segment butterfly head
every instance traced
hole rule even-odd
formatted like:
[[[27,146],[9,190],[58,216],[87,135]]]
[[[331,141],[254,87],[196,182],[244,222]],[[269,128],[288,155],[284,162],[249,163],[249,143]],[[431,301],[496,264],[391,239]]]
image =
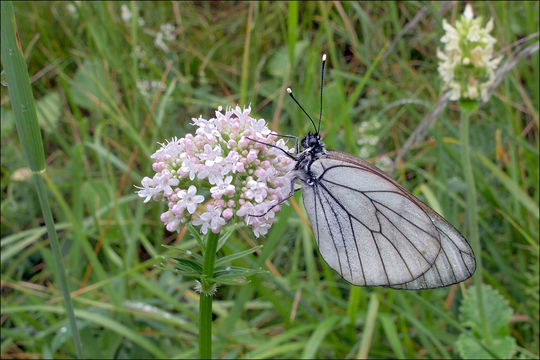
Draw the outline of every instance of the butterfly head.
[[[309,133],[303,137],[300,143],[303,149],[296,157],[297,162],[295,168],[297,170],[302,170],[308,178],[312,178],[314,174],[311,174],[310,168],[314,161],[318,159],[322,156],[327,153],[327,152],[319,134],[317,133]]]
[[[311,133],[308,133],[301,141],[301,146],[305,149],[311,148],[315,148],[320,146],[324,146],[324,144],[322,143],[320,135],[316,133],[315,134]]]

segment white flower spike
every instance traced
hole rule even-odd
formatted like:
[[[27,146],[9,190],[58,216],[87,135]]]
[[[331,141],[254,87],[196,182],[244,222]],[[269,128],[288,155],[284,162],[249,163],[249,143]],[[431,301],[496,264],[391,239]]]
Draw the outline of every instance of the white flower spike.
[[[444,50],[437,49],[437,56],[439,60],[438,70],[443,80],[443,89],[451,91],[450,100],[456,100],[463,99],[488,101],[488,89],[493,83],[496,69],[503,57],[493,58],[493,47],[497,40],[489,34],[493,28],[493,20],[489,20],[485,27],[482,27],[482,17],[474,18],[472,6],[467,4],[462,16],[456,21],[455,28],[444,19],[442,25],[445,33],[441,40],[444,45]]]

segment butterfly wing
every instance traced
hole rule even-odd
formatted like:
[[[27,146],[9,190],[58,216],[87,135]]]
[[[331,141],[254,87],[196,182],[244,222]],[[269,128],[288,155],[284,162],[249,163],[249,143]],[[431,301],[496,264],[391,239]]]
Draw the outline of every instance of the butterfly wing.
[[[472,276],[476,268],[476,264],[473,252],[470,246],[466,240],[456,229],[437,213],[423,204],[421,204],[425,207],[439,233],[441,241],[441,250],[434,264],[428,271],[418,278],[410,282],[391,286],[392,288],[401,289],[421,289],[441,287],[447,286],[461,282]]]
[[[430,288],[448,285],[468,278],[474,271],[474,257],[469,246],[463,237],[441,217],[407,191],[398,183],[383,172],[365,161],[343,152],[331,151],[312,163],[311,170],[317,179],[312,186],[303,186],[303,198],[305,207],[311,220],[319,249],[324,260],[345,279],[354,285],[367,286],[385,286],[410,289]]]

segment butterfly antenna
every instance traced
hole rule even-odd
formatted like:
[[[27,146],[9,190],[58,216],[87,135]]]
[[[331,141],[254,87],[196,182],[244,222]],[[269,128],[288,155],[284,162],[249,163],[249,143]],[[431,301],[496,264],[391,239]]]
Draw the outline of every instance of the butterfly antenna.
[[[301,109],[306,115],[312,123],[316,131],[317,131],[318,133],[317,128],[313,120],[305,110],[296,99],[294,96],[291,88],[287,88],[287,91],[290,96],[294,101]]]
[[[323,54],[322,58],[321,75],[320,95],[320,112],[318,125],[317,130],[317,134],[319,134],[321,120],[322,116],[323,96],[324,73],[325,64],[326,60],[326,54]]]

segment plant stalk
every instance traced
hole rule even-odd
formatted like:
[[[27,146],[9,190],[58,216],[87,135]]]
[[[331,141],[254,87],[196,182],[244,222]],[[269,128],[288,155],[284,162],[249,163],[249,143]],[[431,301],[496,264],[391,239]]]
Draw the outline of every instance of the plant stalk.
[[[478,231],[478,211],[476,190],[474,176],[471,161],[469,141],[469,127],[470,113],[462,108],[461,113],[460,135],[462,164],[467,187],[467,208],[466,210],[469,228],[469,236],[476,258],[477,265],[476,268],[476,275],[474,279],[475,290],[478,303],[478,308],[484,334],[488,345],[492,345],[492,339],[485,312],[482,289],[483,275],[481,247]]]
[[[199,349],[200,359],[212,359],[212,306],[213,294],[210,292],[213,284],[209,279],[211,279],[213,275],[219,234],[210,233],[207,240],[204,254],[203,273],[203,277],[201,280],[201,284],[202,290],[200,294],[200,303],[199,312],[200,316],[199,321]]]

